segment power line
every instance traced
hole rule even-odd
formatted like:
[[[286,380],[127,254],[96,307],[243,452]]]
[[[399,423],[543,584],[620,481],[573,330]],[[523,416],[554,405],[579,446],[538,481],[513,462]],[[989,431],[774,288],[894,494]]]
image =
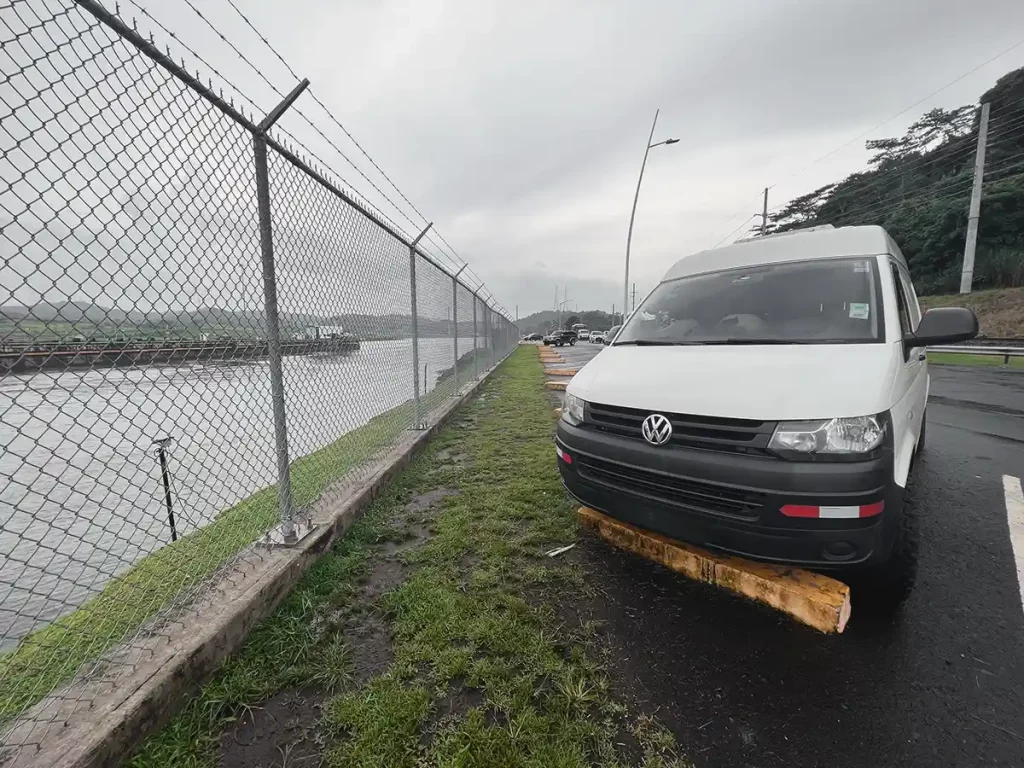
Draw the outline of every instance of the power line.
[[[1023,38],[1008,48],[983,62],[962,75],[898,112],[870,129],[852,138],[846,143],[824,155],[786,178],[791,178],[804,172],[811,167],[853,144],[855,142],[867,136],[883,126],[971,75],[989,64],[1014,50],[1024,44]]]
[[[808,169],[850,146],[855,142],[865,137],[900,116],[968,77],[998,59],[1024,44],[1023,38],[1006,49],[983,62],[941,87],[922,98],[868,130],[854,137],[844,144],[820,157],[801,169],[787,176],[784,180],[788,180],[803,173]],[[769,188],[777,186],[773,184]],[[729,234],[723,240],[727,239]]]
[[[968,134],[958,138],[965,144],[946,154],[937,154],[938,146],[928,150],[905,163],[884,168],[864,170],[865,178],[842,188],[843,195],[860,195],[870,192],[873,188],[891,185],[902,176],[919,170],[923,167],[933,163],[947,164],[972,157],[976,151],[976,137]],[[1024,117],[1016,117],[1000,127],[999,136],[993,136],[990,128],[988,146],[990,151],[1004,142],[1018,139],[1018,134],[1007,132],[1024,125]],[[775,213],[789,205],[792,200],[769,209],[769,213]],[[1006,107],[1008,109],[1024,102],[1022,100]],[[834,186],[843,185],[850,177],[838,183]],[[941,184],[943,179],[937,179],[933,184]]]
[[[868,178],[860,179],[856,182],[842,188],[843,194],[863,194],[875,187],[880,187],[892,183],[901,176],[920,168],[931,162],[947,162],[964,159],[974,154],[975,148],[974,141],[969,146],[963,147],[950,154],[943,157],[931,157],[927,154],[920,156],[900,167],[893,167],[882,169],[870,169],[863,172]],[[775,213],[789,205],[791,200],[768,209],[770,214]],[[839,187],[850,179],[848,178],[836,183],[831,187]]]
[[[716,243],[712,248],[713,249],[719,247],[724,242],[737,233],[750,222],[753,218],[759,218],[762,214],[752,214],[735,229]]]
[[[757,197],[748,204],[745,205],[731,216],[724,220],[723,227],[728,225],[746,210],[752,207],[756,202],[761,201],[763,193],[763,190],[758,193]],[[734,230],[734,231],[717,242],[712,248],[715,248],[727,239],[738,230]],[[754,216],[750,216],[740,225],[741,227],[749,221]],[[757,216],[761,214],[753,214]]]

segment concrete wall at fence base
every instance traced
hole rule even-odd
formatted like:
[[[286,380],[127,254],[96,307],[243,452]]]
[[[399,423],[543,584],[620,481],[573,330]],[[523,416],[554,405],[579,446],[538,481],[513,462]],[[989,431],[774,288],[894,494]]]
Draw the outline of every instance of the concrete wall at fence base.
[[[350,486],[346,496],[315,517],[316,529],[293,549],[268,550],[258,562],[247,562],[223,576],[184,617],[154,633],[140,650],[137,644],[116,654],[110,669],[124,670],[120,677],[75,681],[36,705],[7,732],[4,744],[38,744],[38,748],[23,746],[7,765],[11,768],[97,768],[117,765],[139,747],[142,741],[168,722],[195,691],[244,642],[250,632],[275,610],[306,572],[422,447],[478,389],[494,368],[440,413],[427,430],[410,433],[376,464],[367,478]]]

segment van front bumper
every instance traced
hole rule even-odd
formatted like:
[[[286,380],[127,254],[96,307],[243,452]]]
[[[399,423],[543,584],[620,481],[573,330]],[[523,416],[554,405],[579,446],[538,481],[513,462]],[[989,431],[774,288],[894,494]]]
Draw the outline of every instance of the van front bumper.
[[[556,441],[561,455],[557,461],[566,490],[584,505],[641,528],[708,549],[761,561],[806,566],[821,570],[839,570],[884,562],[890,555],[902,509],[903,489],[894,483],[891,447],[872,460],[853,462],[792,462],[771,456],[738,454],[679,447],[653,447],[644,441],[573,426],[559,420]],[[782,514],[783,506],[846,508],[873,505],[883,502],[881,514],[843,519],[794,517]]]

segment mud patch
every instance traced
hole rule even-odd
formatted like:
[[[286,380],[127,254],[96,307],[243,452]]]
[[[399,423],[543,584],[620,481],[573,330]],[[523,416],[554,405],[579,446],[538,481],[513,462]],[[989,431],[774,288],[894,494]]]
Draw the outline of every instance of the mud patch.
[[[371,679],[384,673],[392,663],[394,656],[387,627],[384,621],[371,613],[362,616],[358,625],[354,624],[345,631],[344,636],[345,645],[348,652],[354,682],[357,686],[361,686]]]
[[[424,745],[429,744],[437,733],[443,729],[447,723],[461,718],[472,709],[484,706],[486,702],[486,697],[482,690],[470,687],[464,687],[459,683],[454,683],[449,686],[448,692],[444,697],[435,701],[430,715],[424,724],[420,741]]]
[[[465,463],[470,457],[468,453],[455,453],[449,449],[444,449],[437,454],[437,459],[440,463],[448,465],[460,465]]]
[[[380,596],[401,584],[405,579],[408,569],[406,565],[396,559],[382,558],[374,563],[372,571],[361,589],[361,602],[370,604],[377,600]]]
[[[416,546],[432,536],[432,531],[427,525],[419,523],[409,523],[402,530],[406,537],[399,541],[390,540],[385,542],[381,547],[381,551],[386,555],[394,554]]]
[[[457,490],[443,487],[439,487],[414,496],[406,505],[404,509],[405,513],[410,514],[421,514],[436,507],[445,499],[459,493]],[[450,453],[446,450],[441,452],[437,455],[440,461],[442,454]],[[458,454],[458,456],[468,456],[465,454]]]
[[[233,726],[221,733],[219,768],[253,768],[257,766],[316,766],[322,763],[322,750],[318,730],[321,714],[320,707],[325,697],[320,692],[286,691],[245,712]]]

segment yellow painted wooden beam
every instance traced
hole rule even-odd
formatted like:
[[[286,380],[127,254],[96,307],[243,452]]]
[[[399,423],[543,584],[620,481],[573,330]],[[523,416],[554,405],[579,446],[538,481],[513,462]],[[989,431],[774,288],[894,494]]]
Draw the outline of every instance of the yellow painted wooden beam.
[[[545,389],[561,391],[565,391],[567,386],[567,382],[561,381],[547,381],[544,385]]]
[[[656,562],[693,579],[724,588],[767,605],[791,616],[801,622],[826,633],[842,633],[846,626],[851,612],[849,587],[841,582],[803,569],[765,564],[713,553],[633,526],[582,506],[577,513],[581,522],[597,531],[600,536],[614,545]]]
[[[578,371],[577,369],[547,369],[544,371],[545,375],[564,376],[568,376],[570,377],[575,376]]]
[[[562,408],[554,408],[553,410],[553,414],[555,419],[559,419],[561,417],[562,413]]]

